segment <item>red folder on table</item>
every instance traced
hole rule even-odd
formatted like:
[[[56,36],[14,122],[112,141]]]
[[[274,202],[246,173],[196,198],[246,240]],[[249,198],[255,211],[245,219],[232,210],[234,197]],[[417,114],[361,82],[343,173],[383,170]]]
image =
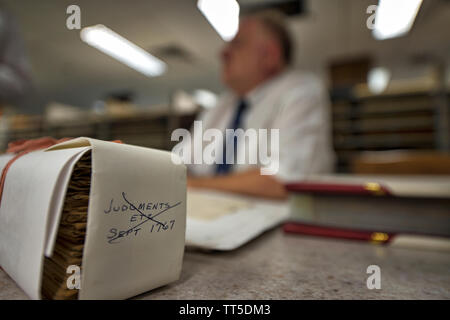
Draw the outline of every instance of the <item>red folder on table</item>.
[[[334,175],[332,176],[316,176],[300,182],[288,184],[286,188],[290,194],[290,219],[283,227],[285,232],[330,237],[388,243],[399,234],[436,236],[441,237],[450,237],[450,177],[422,176],[372,176]]]

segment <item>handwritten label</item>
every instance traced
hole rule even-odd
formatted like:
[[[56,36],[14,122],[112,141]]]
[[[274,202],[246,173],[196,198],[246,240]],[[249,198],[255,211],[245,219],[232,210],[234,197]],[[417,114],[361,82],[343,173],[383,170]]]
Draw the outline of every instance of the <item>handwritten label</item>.
[[[151,233],[156,232],[170,232],[174,227],[177,220],[173,219],[166,221],[160,219],[164,217],[164,213],[168,212],[175,207],[181,204],[181,201],[172,205],[165,202],[142,202],[135,206],[131,201],[129,201],[124,191],[122,192],[122,196],[124,203],[119,205],[114,203],[114,199],[111,199],[109,206],[104,211],[105,215],[116,212],[134,212],[130,218],[130,224],[135,223],[132,227],[122,230],[115,228],[111,228],[107,235],[108,243],[112,244],[120,242],[121,239],[132,236],[137,236],[143,232],[147,232]]]

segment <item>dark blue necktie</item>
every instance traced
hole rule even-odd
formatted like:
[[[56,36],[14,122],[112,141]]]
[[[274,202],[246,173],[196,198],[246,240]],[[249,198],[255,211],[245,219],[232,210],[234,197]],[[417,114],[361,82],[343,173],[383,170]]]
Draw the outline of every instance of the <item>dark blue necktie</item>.
[[[237,143],[237,138],[235,135],[233,141],[227,145],[226,136],[223,142],[224,149],[223,150],[223,164],[217,164],[216,169],[216,174],[225,174],[229,173],[233,165],[233,164],[226,164],[227,154],[227,149],[233,148],[234,152],[234,156],[236,159]],[[244,100],[240,100],[235,112],[231,125],[228,129],[232,129],[235,130],[242,127],[241,120],[243,115],[248,107],[248,103]]]

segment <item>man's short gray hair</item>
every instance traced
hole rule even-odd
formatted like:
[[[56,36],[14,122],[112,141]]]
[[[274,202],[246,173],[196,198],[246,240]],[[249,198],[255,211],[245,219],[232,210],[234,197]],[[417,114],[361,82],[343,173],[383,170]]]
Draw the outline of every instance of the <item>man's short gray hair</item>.
[[[245,17],[251,18],[255,18],[262,23],[265,28],[271,33],[275,36],[280,45],[284,62],[287,65],[291,64],[293,57],[293,43],[291,35],[286,23],[286,16],[279,11],[275,10],[263,10],[248,15]]]

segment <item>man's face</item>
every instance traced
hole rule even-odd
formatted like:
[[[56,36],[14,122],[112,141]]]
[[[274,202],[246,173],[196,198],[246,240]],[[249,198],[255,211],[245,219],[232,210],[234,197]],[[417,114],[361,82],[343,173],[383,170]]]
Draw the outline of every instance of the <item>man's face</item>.
[[[264,31],[259,22],[253,19],[249,19],[241,21],[238,32],[234,39],[228,43],[222,52],[222,81],[235,92],[242,95],[262,78],[265,71],[264,58],[264,45],[267,39],[264,35]]]

